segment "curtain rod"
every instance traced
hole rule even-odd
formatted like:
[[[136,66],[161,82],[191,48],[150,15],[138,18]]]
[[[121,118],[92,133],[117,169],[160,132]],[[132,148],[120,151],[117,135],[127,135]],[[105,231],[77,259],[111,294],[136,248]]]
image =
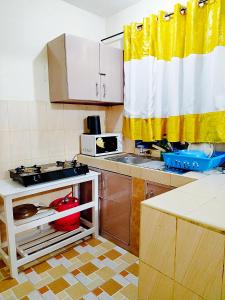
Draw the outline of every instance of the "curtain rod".
[[[107,40],[115,37],[118,36],[122,35],[124,33],[123,31],[115,34],[102,39],[101,38],[101,42],[103,42]],[[209,0],[199,0],[198,4],[200,5],[204,4],[203,5]],[[167,18],[175,14],[174,13],[174,12],[170,13],[169,13],[165,15],[165,18]],[[186,12],[187,8],[183,7],[185,8],[181,8],[181,13],[184,14]],[[137,25],[137,29],[141,28],[144,26],[141,24],[139,25]]]

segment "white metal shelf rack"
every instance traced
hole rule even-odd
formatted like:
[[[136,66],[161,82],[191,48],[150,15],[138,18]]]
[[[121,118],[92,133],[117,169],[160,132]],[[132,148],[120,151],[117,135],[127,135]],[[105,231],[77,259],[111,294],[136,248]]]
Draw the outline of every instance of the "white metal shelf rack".
[[[0,220],[5,223],[6,227],[7,238],[7,242],[1,242],[0,249],[0,255],[6,264],[9,265],[11,277],[16,278],[18,277],[18,267],[23,265],[38,258],[70,244],[92,234],[97,237],[99,231],[98,220],[98,177],[99,173],[91,171],[85,175],[77,176],[35,185],[28,187],[24,187],[17,183],[10,180],[0,180],[0,196],[3,200],[4,204],[4,208],[0,216]],[[16,225],[13,218],[13,201],[14,199],[26,196],[33,195],[69,186],[72,186],[74,196],[76,192],[76,187],[78,184],[92,180],[92,198],[90,202],[78,206],[61,212],[55,212],[50,215],[45,216],[35,220],[29,221],[23,224]],[[88,208],[92,208],[92,223],[83,220],[84,227],[81,226],[76,230],[69,232],[62,232],[56,231],[50,227],[46,229],[40,230],[39,228],[43,225],[66,216],[88,209]],[[22,239],[15,235],[36,228],[38,230]]]

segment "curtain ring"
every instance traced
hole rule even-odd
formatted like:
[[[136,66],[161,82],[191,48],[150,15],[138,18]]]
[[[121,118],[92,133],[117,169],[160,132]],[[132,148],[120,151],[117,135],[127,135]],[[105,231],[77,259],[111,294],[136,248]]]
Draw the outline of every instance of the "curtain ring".
[[[188,9],[184,8],[180,8],[182,9],[180,11],[181,15],[186,15],[186,10]]]
[[[200,0],[198,3],[198,5],[200,8],[204,7],[205,3],[206,5],[207,0]]]
[[[136,30],[141,31],[143,27],[143,24],[139,23],[141,24],[137,24],[136,26]]]
[[[174,13],[168,13],[164,15],[164,19],[165,21],[169,21],[172,15],[173,17]]]
[[[167,14],[164,16],[164,20],[167,21],[171,20],[170,19],[170,15],[168,14]]]

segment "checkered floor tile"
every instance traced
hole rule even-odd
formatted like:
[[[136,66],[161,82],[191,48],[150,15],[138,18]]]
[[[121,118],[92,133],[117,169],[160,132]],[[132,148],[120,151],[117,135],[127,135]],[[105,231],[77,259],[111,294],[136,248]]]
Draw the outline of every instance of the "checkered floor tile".
[[[64,300],[75,299],[90,300],[99,299],[103,300],[112,299],[125,299],[133,300],[137,299],[138,271],[138,258],[121,248],[100,237],[97,239],[90,239],[62,253],[50,258],[45,261],[25,270],[19,274],[19,280],[12,279],[8,278],[9,273],[8,269],[0,259],[0,299],[21,299],[25,300],[29,299],[34,300],[43,299],[48,300],[57,299]]]

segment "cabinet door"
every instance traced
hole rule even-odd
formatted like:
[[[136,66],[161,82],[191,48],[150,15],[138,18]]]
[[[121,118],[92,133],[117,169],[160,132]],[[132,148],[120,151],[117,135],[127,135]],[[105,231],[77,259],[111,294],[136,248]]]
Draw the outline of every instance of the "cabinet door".
[[[123,51],[120,49],[107,46],[100,44],[100,63],[101,85],[101,100],[105,102],[119,103],[123,103]]]
[[[102,174],[102,195],[100,205],[101,232],[106,234],[120,241],[126,245],[129,245],[130,241],[130,217],[131,195],[131,177],[122,175],[111,172],[103,171]]]
[[[146,199],[148,199],[157,196],[161,194],[169,191],[175,188],[173,187],[164,185],[148,181],[146,181],[145,187]]]
[[[137,178],[132,178],[132,195],[131,216],[131,251],[134,255],[139,256],[139,246],[140,226],[140,220],[141,202],[146,199],[145,198],[145,182],[143,179]]]
[[[173,298],[173,280],[172,280],[160,272],[159,272],[153,268],[146,264],[141,261],[140,260],[139,273],[139,280],[138,291],[139,289],[138,298],[140,300],[172,300]],[[180,299],[178,300],[182,300],[184,299]]]
[[[172,216],[167,214],[151,208],[147,206],[143,206],[141,212],[140,242],[140,255],[139,257],[142,262],[153,267],[163,274],[164,274],[174,280],[175,253],[176,245],[176,218]]]
[[[65,46],[66,50],[67,80],[68,84],[68,95],[69,99],[80,100],[85,101],[91,100],[95,100],[95,101],[100,99],[100,87],[99,64],[99,46],[97,42],[91,41],[78,37],[70,35],[66,35],[66,42]]]
[[[175,280],[182,285],[205,299],[210,300],[220,299],[221,293],[223,272],[224,254],[224,241],[225,243],[224,235],[186,221],[178,219],[177,226],[176,251],[175,264]]]

